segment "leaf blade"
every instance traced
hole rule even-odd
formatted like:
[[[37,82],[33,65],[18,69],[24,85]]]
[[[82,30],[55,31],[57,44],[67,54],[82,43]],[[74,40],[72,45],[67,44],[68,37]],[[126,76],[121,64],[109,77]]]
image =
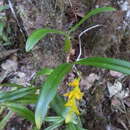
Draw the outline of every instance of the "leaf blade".
[[[111,58],[99,57],[91,57],[87,58],[81,59],[78,61],[74,63],[77,64],[92,66],[101,68],[110,69],[116,71],[121,72],[125,74],[130,74],[130,62],[118,59]]]
[[[12,103],[4,103],[3,105],[7,107],[13,111],[14,112],[28,120],[32,122],[33,123],[35,123],[34,113],[30,110],[24,106],[20,104]]]
[[[87,14],[76,24],[69,30],[69,34],[70,33],[74,31],[82,24],[89,18],[90,18],[90,17],[103,12],[114,11],[117,9],[110,7],[101,7],[103,8],[98,8],[94,9]]]
[[[1,5],[0,8],[0,12],[5,10],[6,9],[10,8],[9,7],[8,5]]]
[[[71,70],[72,66],[72,64],[66,63],[64,64],[63,64],[57,67],[49,76],[47,80],[43,86],[40,94],[38,102],[36,107],[35,116],[35,120],[37,128],[39,128],[39,130],[42,124],[42,122],[44,119],[48,109],[48,107],[50,103],[53,99],[55,97],[58,85],[66,74]]]
[[[13,115],[13,112],[9,111],[7,115],[0,121],[0,130],[4,130],[4,128],[9,120]]]
[[[53,71],[53,69],[48,68],[44,68],[42,69],[39,71],[38,71],[36,75],[38,76],[45,75],[50,75]]]
[[[66,35],[66,33],[58,30],[46,28],[40,28],[42,29],[38,29],[33,32],[29,37],[27,40],[26,45],[26,52],[29,52],[38,42],[40,40],[48,34],[50,33],[54,33],[62,35]]]
[[[31,94],[35,92],[35,88],[20,88],[22,89],[18,89],[10,92],[1,92],[0,95],[0,103],[7,102],[22,98],[23,97],[29,94]]]
[[[57,128],[63,124],[64,119],[59,119],[61,120],[58,120],[52,124],[52,125],[47,128],[44,129],[46,130],[53,130]]]

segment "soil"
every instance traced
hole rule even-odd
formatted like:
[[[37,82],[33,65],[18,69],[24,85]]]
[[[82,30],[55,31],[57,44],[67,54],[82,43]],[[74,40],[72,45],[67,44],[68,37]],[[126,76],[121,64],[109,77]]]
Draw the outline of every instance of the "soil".
[[[5,13],[7,25],[10,29],[10,33],[6,28],[6,34],[10,37],[11,45],[5,46],[0,45],[0,49],[3,50],[4,49],[6,55],[2,57],[0,56],[0,63],[2,64],[9,60],[18,63],[15,69],[7,74],[1,66],[0,76],[4,74],[3,78],[0,82],[3,83],[6,81],[17,83],[15,75],[19,74],[24,76],[17,80],[17,82],[22,82],[22,85],[29,85],[35,73],[40,69],[46,67],[54,68],[58,65],[68,61],[68,56],[70,61],[75,61],[79,53],[78,39],[78,35],[87,28],[99,24],[103,26],[93,29],[85,34],[81,37],[82,45],[82,53],[81,58],[84,58],[92,56],[96,56],[111,57],[118,58],[130,61],[130,0],[87,0],[41,0],[6,0],[0,3],[4,4],[8,4],[9,1],[12,3],[14,12],[9,8]],[[82,72],[82,79],[80,85],[81,89],[84,93],[83,101],[80,102],[81,120],[84,128],[90,130],[130,130],[130,97],[129,93],[130,85],[130,77],[115,72],[102,69],[98,69],[93,67],[89,67],[77,66],[78,70]],[[73,34],[72,47],[74,48],[70,54],[66,54],[64,51],[64,38],[59,35],[48,35],[36,45],[32,51],[28,53],[25,52],[25,44],[28,36],[35,30],[41,28],[52,28],[66,31],[73,25],[79,21],[88,12],[93,9],[97,7],[102,7],[105,6],[111,6],[117,9],[116,11],[107,13],[103,13],[95,16],[91,18],[87,21],[77,30]],[[8,123],[5,130],[31,130],[32,126],[29,122],[21,119],[20,117],[14,116]],[[122,91],[127,90],[128,93],[126,97],[121,97],[119,101],[118,98],[114,96],[110,97],[110,92],[108,88],[113,85],[118,80],[122,85]],[[68,76],[67,80],[73,79],[76,75],[73,70]],[[34,83],[37,85],[41,84],[44,80],[45,77],[41,77]],[[61,88],[58,90],[61,95],[65,90]],[[69,81],[64,80],[63,86]],[[13,50],[16,52],[11,53]],[[0,52],[0,55],[4,54]],[[9,76],[11,72],[12,76]],[[16,125],[18,122],[20,125]],[[25,124],[23,126],[20,124]]]

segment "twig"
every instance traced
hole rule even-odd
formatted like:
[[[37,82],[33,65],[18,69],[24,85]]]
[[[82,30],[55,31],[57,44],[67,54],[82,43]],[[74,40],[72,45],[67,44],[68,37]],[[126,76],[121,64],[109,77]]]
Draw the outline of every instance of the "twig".
[[[68,0],[71,7],[73,6],[71,0]]]
[[[24,39],[25,41],[26,37],[22,29],[21,30],[21,26],[16,14],[11,1],[12,0],[8,0],[8,3],[11,11],[13,15],[16,20],[18,26],[20,30],[24,37]]]
[[[81,32],[78,37],[79,41],[79,54],[76,60],[77,61],[80,59],[82,52],[81,37],[82,35],[87,32],[93,29],[104,25],[96,25],[91,27],[90,27]]]
[[[8,0],[9,6],[14,17],[15,18],[18,25],[20,28],[20,25],[15,12],[12,4],[11,0]],[[20,29],[20,31],[21,31],[21,30]]]
[[[76,61],[80,61],[79,60],[82,54],[82,49],[81,40],[81,36],[85,33],[93,29],[104,25],[96,25],[91,27],[90,27],[81,32],[78,37],[79,41],[79,54],[77,58],[76,57]],[[80,77],[80,75],[75,65],[73,65],[73,69],[75,69],[78,76]]]

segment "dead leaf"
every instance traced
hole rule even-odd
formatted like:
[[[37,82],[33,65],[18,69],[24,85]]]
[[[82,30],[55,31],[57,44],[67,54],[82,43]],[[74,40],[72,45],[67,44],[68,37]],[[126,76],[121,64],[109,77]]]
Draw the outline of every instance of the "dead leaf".
[[[5,63],[2,63],[1,68],[2,66],[2,69],[8,72],[16,71],[18,67],[18,65],[16,61],[10,60],[8,58],[8,61],[7,59]]]
[[[123,89],[122,83],[118,81],[116,81],[113,85],[109,82],[107,83],[108,93],[109,91],[109,96],[112,97],[114,96],[120,99],[123,99],[127,97],[128,95],[129,97],[129,89]]]
[[[11,83],[14,83],[25,86],[27,85],[27,78],[25,73],[21,72],[16,72],[14,77],[11,79],[10,80]]]
[[[99,76],[97,74],[93,73],[92,72],[89,76],[84,79],[81,79],[81,81],[80,85],[83,86],[84,86],[84,88],[88,90],[89,89],[92,87],[93,83],[97,80],[99,80]]]
[[[121,77],[123,74],[119,72],[113,71],[111,69],[110,74],[111,76],[117,78]]]

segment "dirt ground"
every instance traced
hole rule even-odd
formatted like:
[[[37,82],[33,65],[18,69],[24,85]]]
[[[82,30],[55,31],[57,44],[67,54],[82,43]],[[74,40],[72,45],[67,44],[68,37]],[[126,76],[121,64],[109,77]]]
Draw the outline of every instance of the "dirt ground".
[[[75,61],[79,53],[78,39],[78,35],[87,28],[98,24],[103,26],[92,30],[83,35],[81,39],[82,43],[82,53],[81,58],[84,58],[92,56],[98,56],[111,57],[118,58],[130,61],[130,1],[128,0],[68,0],[3,0],[0,4],[7,4],[11,1],[14,13],[11,8],[4,12],[6,19],[7,28],[5,30],[6,35],[9,37],[11,44],[7,45],[0,44],[0,66],[1,64],[0,77],[1,75],[0,83],[8,82],[21,84],[25,86],[29,84],[35,74],[40,68],[49,67],[53,68],[62,63],[69,61]],[[130,77],[117,72],[94,68],[95,67],[89,67],[77,66],[78,70],[82,72],[82,77],[80,85],[82,91],[85,93],[83,99],[80,104],[81,120],[85,129],[92,130],[129,130],[130,128]],[[82,18],[83,18],[86,13],[91,10],[98,7],[102,7],[104,6],[111,6],[117,9],[116,11],[107,13],[103,13],[95,16],[91,18],[87,21],[73,34],[74,38],[72,43],[73,47],[72,53],[68,54],[64,53],[64,47],[63,37],[56,35],[49,35],[38,43],[32,51],[28,53],[25,52],[25,45],[27,38],[35,29],[47,27],[51,28],[55,28],[61,30],[67,30]],[[28,122],[16,116],[9,121],[9,122],[5,130],[31,130],[31,124]],[[68,80],[72,79],[77,75],[72,71],[68,76]],[[35,84],[38,85],[44,80],[44,77],[40,77]],[[13,67],[10,69],[4,69],[9,62]],[[59,92],[60,94],[65,93],[61,86]],[[69,60],[67,57],[70,55]],[[65,81],[64,85],[65,83],[69,81]],[[10,31],[7,29],[10,28]]]

